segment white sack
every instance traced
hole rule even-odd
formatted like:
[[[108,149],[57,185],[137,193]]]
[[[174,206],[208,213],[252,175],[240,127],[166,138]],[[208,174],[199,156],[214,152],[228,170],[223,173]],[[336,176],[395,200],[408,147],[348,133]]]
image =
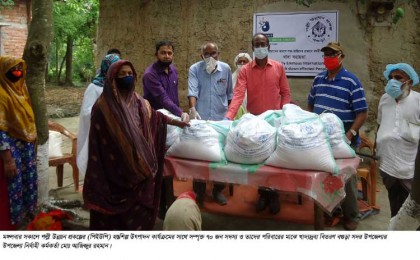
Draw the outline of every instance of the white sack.
[[[267,111],[257,116],[260,118],[264,120],[274,127],[277,128],[280,126],[281,122],[281,118],[283,113],[282,110],[267,110]]]
[[[167,155],[177,157],[189,159],[203,160],[207,161],[218,162],[225,160],[223,150],[224,139],[225,137],[217,131],[207,122],[203,120],[191,120],[190,125],[192,126],[183,128],[176,142],[171,146],[167,152]]]
[[[276,129],[262,119],[251,114],[246,114],[233,123],[227,136],[226,145],[224,150],[227,160],[237,163],[246,164],[258,164],[264,162],[273,152],[275,148],[275,143]]]
[[[347,137],[345,135],[344,127],[342,122],[340,118],[338,118],[335,114],[331,113],[323,113],[319,116],[324,124],[325,129],[329,138],[330,143],[333,153],[334,158],[351,158],[356,156],[355,151],[350,147],[346,141]]]
[[[285,168],[307,170],[316,170],[338,174],[338,168],[333,156],[332,152],[322,121],[317,117],[296,123],[283,124],[278,128],[277,137],[277,144],[275,152],[265,161],[267,165]]]

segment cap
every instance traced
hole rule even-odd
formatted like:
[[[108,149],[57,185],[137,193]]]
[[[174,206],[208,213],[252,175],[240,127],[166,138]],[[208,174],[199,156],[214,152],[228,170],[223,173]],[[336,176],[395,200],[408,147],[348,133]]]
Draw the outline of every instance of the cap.
[[[414,86],[418,84],[419,82],[419,77],[417,73],[412,66],[406,63],[398,63],[396,64],[390,64],[386,65],[386,69],[384,72],[384,76],[387,80],[392,71],[396,70],[400,70],[405,72],[410,78],[412,81],[412,86]]]
[[[339,42],[329,42],[326,46],[321,49],[322,52],[324,52],[329,49],[333,50],[333,51],[345,53],[343,51],[343,49]]]

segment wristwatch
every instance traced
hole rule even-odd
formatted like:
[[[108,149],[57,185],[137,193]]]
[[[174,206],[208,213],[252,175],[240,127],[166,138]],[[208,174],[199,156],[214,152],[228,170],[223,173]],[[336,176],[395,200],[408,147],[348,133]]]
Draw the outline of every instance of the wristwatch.
[[[356,136],[357,134],[357,132],[353,129],[348,130],[350,131],[353,136]]]

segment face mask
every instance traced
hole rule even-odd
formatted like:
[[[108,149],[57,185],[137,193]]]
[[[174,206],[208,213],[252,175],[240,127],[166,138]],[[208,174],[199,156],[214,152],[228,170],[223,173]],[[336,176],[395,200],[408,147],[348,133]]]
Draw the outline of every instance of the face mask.
[[[133,87],[134,83],[134,76],[130,76],[132,75],[120,78],[115,78],[115,81],[118,88],[122,90],[129,90]]]
[[[8,79],[14,83],[18,81],[23,75],[22,71],[18,70],[9,70],[5,75]]]
[[[404,92],[401,89],[402,83],[399,81],[394,79],[390,79],[387,84],[385,88],[385,92],[393,98],[396,99]]]
[[[239,64],[241,65],[237,65],[237,69],[239,70],[245,65]]]
[[[387,84],[385,88],[385,92],[393,98],[396,99],[401,99],[409,95],[409,91],[408,87],[402,87],[407,81],[403,83],[395,79],[390,79]]]
[[[333,70],[337,69],[340,65],[339,58],[339,56],[335,57],[324,57],[324,64],[328,71],[329,70]]]
[[[160,66],[165,67],[169,67],[171,65],[172,61],[161,61],[159,60],[157,61]]]
[[[216,60],[212,57],[208,57],[210,58],[205,58],[204,60],[206,64],[206,69],[207,73],[211,74],[215,69],[217,65],[217,60]]]
[[[261,47],[259,48],[254,48],[254,54],[256,58],[261,60],[262,59],[266,58],[268,55],[268,47]]]

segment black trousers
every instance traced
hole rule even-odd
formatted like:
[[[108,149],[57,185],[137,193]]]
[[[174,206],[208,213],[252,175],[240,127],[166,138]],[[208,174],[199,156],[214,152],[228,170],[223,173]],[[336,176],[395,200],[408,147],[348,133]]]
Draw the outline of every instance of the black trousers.
[[[385,186],[388,192],[388,197],[390,205],[391,217],[394,217],[398,212],[401,207],[407,198],[410,192],[411,188],[411,180],[407,180],[399,179],[389,175],[381,170],[380,169],[380,174],[382,177],[384,186]]]

